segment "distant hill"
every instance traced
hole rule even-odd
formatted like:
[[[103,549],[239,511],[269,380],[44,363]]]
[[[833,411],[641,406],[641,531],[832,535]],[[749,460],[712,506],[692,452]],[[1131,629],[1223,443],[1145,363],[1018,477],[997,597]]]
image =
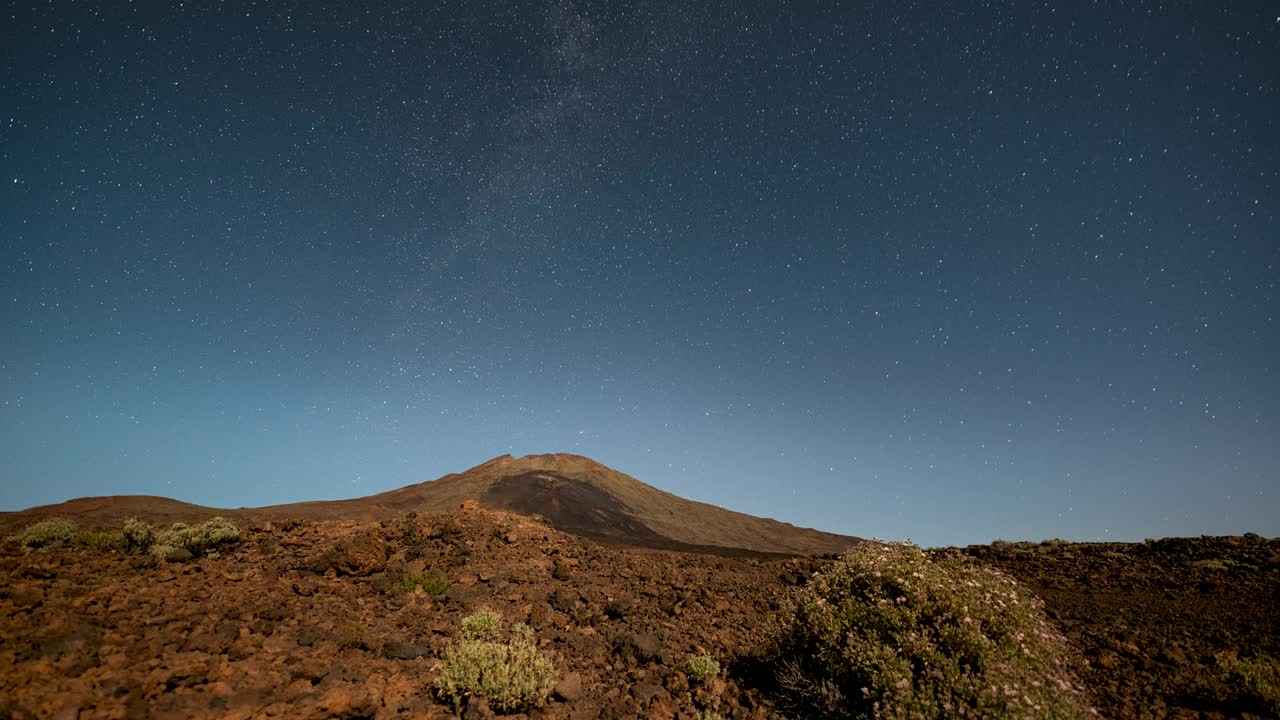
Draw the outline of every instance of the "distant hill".
[[[738,553],[819,554],[841,552],[861,539],[796,526],[689,500],[667,493],[586,457],[568,454],[545,454],[516,458],[506,454],[460,473],[366,497],[334,501],[314,501],[254,508],[222,509],[203,507],[156,496],[91,497],[0,515],[0,526],[6,533],[44,516],[67,516],[87,525],[114,525],[133,515],[158,523],[197,520],[215,513],[242,520],[317,519],[375,520],[411,512],[440,512],[454,509],[471,499],[486,507],[539,516],[555,528],[599,541],[628,546],[734,554]]]

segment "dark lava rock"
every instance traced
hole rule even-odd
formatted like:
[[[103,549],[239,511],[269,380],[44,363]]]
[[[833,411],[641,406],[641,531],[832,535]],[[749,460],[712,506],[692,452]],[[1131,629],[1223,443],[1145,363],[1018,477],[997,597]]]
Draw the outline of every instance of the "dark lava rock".
[[[554,688],[554,694],[563,701],[572,702],[580,698],[583,692],[583,685],[580,673],[576,672],[567,672]]]
[[[548,601],[549,605],[556,610],[565,613],[570,613],[574,610],[578,597],[578,593],[571,591],[562,589],[558,589],[549,596]]]
[[[191,552],[184,548],[174,548],[165,553],[164,560],[171,563],[184,562],[191,560],[193,556]]]
[[[660,686],[649,683],[637,683],[631,687],[632,695],[642,707],[646,706],[653,698],[661,696],[666,697],[668,692]]]
[[[614,650],[621,658],[633,657],[639,662],[646,662],[657,658],[660,652],[660,643],[657,637],[650,633],[630,633],[619,636],[614,642]]]
[[[431,655],[431,650],[430,646],[404,643],[394,640],[389,640],[383,643],[382,653],[383,657],[393,660],[411,660],[420,657]]]
[[[604,613],[606,617],[612,620],[619,620],[624,618],[633,606],[633,602],[629,597],[623,596],[607,601],[604,608]]]

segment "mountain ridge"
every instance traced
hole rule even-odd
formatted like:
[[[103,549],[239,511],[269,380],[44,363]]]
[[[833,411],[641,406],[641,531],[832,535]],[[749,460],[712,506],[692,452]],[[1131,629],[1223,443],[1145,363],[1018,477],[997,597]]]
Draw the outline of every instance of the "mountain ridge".
[[[409,512],[445,512],[472,500],[485,507],[539,517],[555,528],[603,542],[639,547],[702,552],[747,552],[771,554],[814,555],[840,553],[862,539],[794,525],[770,518],[762,518],[674,495],[584,456],[562,453],[515,456],[504,454],[457,473],[363,497],[227,509],[206,507],[158,496],[134,495],[87,497],[0,515],[0,526],[11,532],[18,524],[41,517],[65,515],[84,523],[104,525],[121,523],[126,516],[138,516],[153,522],[189,521],[216,514],[247,521],[302,519],[381,520]]]

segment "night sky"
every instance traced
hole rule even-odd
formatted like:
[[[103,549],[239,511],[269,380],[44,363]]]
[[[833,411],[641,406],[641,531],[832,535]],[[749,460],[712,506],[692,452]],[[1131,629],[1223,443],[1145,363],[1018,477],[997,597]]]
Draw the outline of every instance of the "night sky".
[[[460,471],[502,453],[578,452],[681,496],[830,531],[947,544],[1056,537],[1083,540],[1280,531],[1280,20],[1274,3],[927,3],[647,2],[270,3],[7,3],[0,29],[0,509],[11,510],[87,495],[156,494],[224,508],[366,495]]]

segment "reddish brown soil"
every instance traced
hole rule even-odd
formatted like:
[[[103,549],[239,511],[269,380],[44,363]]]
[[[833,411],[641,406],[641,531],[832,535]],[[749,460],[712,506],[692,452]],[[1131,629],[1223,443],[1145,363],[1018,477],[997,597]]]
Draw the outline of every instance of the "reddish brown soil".
[[[781,607],[828,560],[728,557],[608,546],[556,531],[542,522],[473,506],[467,510],[370,521],[261,521],[246,527],[241,544],[214,559],[162,564],[142,557],[65,547],[24,553],[11,542],[0,544],[0,718],[453,717],[456,710],[433,695],[431,683],[462,616],[484,605],[531,626],[565,679],[557,696],[533,718],[693,718],[705,708],[729,718],[779,718],[757,660]],[[1211,657],[1221,650],[1280,653],[1278,541],[1255,538],[1204,538],[1139,545],[1070,545],[1055,549],[971,547],[962,551],[1004,568],[1043,596],[1050,612],[1084,659],[1079,674],[1108,718],[1259,718],[1224,682]],[[396,571],[415,561],[454,581],[438,599],[393,587]],[[705,652],[727,665],[727,679],[693,688],[679,668],[688,657]],[[477,702],[461,714],[467,719],[491,717]],[[1224,570],[1193,565],[1198,560],[1223,560]]]
[[[1089,661],[1079,677],[1096,695],[1098,707],[1113,718],[1276,717],[1263,709],[1241,700],[1224,684],[1214,656],[1221,652],[1280,655],[1280,540],[1249,537],[1168,538],[1141,544],[1074,544],[1058,546],[1006,547],[974,546],[965,551],[1007,571],[1046,600],[1048,614]]]

